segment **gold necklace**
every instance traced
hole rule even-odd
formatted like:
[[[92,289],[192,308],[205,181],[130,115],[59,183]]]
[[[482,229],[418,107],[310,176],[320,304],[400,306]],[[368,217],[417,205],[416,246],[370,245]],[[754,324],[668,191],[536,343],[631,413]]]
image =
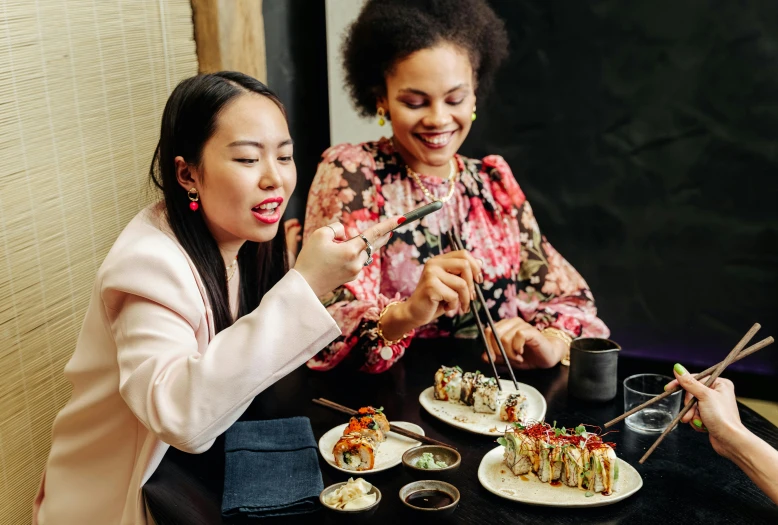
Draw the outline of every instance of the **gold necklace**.
[[[420,188],[427,199],[431,202],[436,201],[447,202],[453,195],[456,184],[456,177],[458,173],[456,162],[453,157],[450,161],[450,172],[447,180],[449,181],[449,187],[446,197],[436,198],[421,181],[419,175],[406,164],[406,171],[409,177],[411,177]]]
[[[236,255],[234,260],[227,268],[227,278],[228,282],[233,278],[238,268],[238,262],[237,255]]]

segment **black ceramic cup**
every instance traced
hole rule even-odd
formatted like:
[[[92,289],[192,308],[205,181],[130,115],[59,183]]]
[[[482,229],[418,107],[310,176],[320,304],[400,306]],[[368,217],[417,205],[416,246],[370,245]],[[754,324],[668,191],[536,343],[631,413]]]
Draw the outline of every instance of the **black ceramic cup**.
[[[618,354],[621,349],[620,345],[608,339],[594,338],[580,338],[572,342],[570,352],[570,366],[568,388],[569,394],[581,400],[602,402],[612,400],[616,395],[618,382],[617,375]]]

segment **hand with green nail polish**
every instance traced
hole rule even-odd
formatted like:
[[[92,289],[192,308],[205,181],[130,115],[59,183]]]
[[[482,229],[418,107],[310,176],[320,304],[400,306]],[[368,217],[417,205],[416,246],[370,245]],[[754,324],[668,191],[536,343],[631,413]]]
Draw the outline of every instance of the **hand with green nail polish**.
[[[684,366],[677,362],[674,366],[674,371],[675,371],[677,375],[684,375],[688,373],[688,372]]]
[[[720,377],[710,388],[694,378],[682,364],[676,363],[673,368],[676,380],[686,392],[684,404],[688,402],[693,395],[698,401],[694,409],[686,413],[681,422],[690,424],[695,431],[703,432],[707,430],[710,435],[710,441],[716,452],[725,457],[729,457],[733,454],[732,437],[741,433],[745,430],[740,419],[732,382]]]
[[[740,420],[733,382],[719,377],[710,388],[694,378],[681,364],[675,364],[674,369],[676,381],[667,385],[666,389],[678,383],[686,392],[684,404],[694,396],[698,401],[694,409],[685,414],[681,421],[689,424],[695,431],[708,433],[711,445],[718,454],[731,460],[741,468],[774,502],[778,503],[778,484],[773,480],[778,479],[778,451],[745,428]]]

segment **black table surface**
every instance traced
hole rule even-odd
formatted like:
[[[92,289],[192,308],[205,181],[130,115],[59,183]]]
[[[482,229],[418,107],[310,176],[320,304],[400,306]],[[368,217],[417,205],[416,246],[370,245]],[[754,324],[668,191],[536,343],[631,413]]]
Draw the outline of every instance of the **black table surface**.
[[[778,523],[778,509],[735,465],[714,453],[706,435],[682,425],[671,433],[643,466],[637,462],[656,437],[634,433],[621,423],[607,439],[615,442],[617,455],[635,467],[643,478],[643,488],[631,497],[608,506],[577,509],[563,509],[527,505],[500,498],[481,487],[476,474],[483,456],[498,445],[493,438],[456,429],[428,414],[419,404],[418,395],[433,383],[433,376],[439,365],[460,365],[464,370],[487,370],[476,344],[465,341],[438,340],[416,342],[393,368],[379,376],[360,373],[345,365],[324,374],[301,367],[258,396],[241,420],[266,419],[304,415],[310,418],[316,440],[333,427],[348,421],[348,417],[312,403],[310,399],[322,397],[356,409],[364,405],[383,406],[390,420],[413,422],[422,426],[428,435],[457,447],[463,458],[454,483],[461,493],[461,502],[449,522],[478,524],[525,523]],[[147,504],[158,525],[240,523],[322,523],[325,511],[289,518],[223,522],[220,513],[224,463],[223,441],[220,437],[207,453],[192,456],[171,448],[143,490]],[[581,423],[600,425],[623,412],[623,393],[621,387],[614,401],[598,404],[582,402],[567,396],[567,368],[558,366],[550,370],[517,371],[517,379],[540,390],[548,404],[546,419],[571,428]],[[398,493],[402,486],[414,480],[400,465],[382,472],[363,476],[382,491],[382,500],[371,524],[388,523],[395,518],[406,519]],[[744,426],[778,449],[778,428],[742,404],[739,410]],[[632,374],[650,371],[646,362],[621,358],[619,364],[620,380]],[[320,457],[320,464],[325,486],[348,479],[348,474],[333,469]]]

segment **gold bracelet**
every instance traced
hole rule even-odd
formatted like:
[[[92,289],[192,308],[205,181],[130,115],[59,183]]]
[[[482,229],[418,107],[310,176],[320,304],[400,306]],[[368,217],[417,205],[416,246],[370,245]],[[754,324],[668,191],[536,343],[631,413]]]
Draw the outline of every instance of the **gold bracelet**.
[[[566,356],[559,363],[564,366],[570,366],[570,347],[573,339],[570,335],[559,329],[551,327],[547,327],[540,332],[545,336],[556,338],[564,342],[567,348]]]
[[[384,335],[381,328],[381,322],[385,314],[389,308],[397,304],[404,302],[404,300],[400,301],[394,301],[387,304],[382,310],[379,315],[377,326],[377,333],[379,337],[383,340],[385,346],[391,346],[397,344],[409,336],[406,334],[395,340],[388,340]]]

